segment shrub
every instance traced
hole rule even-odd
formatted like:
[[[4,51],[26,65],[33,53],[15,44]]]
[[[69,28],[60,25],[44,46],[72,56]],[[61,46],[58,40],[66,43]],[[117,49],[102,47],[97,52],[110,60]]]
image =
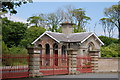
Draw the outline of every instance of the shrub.
[[[13,46],[12,48],[9,48],[9,53],[12,54],[27,54],[28,53],[27,49],[26,49],[22,47],[17,47]]]
[[[4,54],[8,54],[9,52],[7,45],[3,42],[5,41],[2,41],[2,53]]]
[[[110,38],[105,36],[99,36],[99,37],[103,42],[105,45],[103,46],[107,46],[113,43],[118,43],[118,39],[114,38]]]
[[[101,47],[101,56],[104,57],[120,57],[120,44],[117,44],[113,43],[108,46],[106,47]]]

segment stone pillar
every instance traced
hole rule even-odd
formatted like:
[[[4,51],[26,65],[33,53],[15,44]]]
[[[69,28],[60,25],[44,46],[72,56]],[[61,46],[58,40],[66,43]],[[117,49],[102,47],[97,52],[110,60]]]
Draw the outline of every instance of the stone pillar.
[[[45,48],[42,48],[42,66],[45,66]]]
[[[89,55],[90,55],[92,59],[91,58],[92,71],[93,72],[98,72],[98,62],[99,52],[101,51],[89,51]]]
[[[61,59],[62,55],[61,52],[61,48],[58,48],[58,66],[61,66],[62,65],[61,60],[62,62],[62,57]]]
[[[54,63],[53,62],[54,58],[53,60],[53,48],[50,48],[50,66],[53,66]]]
[[[32,47],[34,48],[28,48],[29,58],[29,75],[30,77],[41,76],[42,74],[40,72],[40,49],[38,48]]]
[[[69,63],[69,74],[77,74],[77,50],[68,50]]]

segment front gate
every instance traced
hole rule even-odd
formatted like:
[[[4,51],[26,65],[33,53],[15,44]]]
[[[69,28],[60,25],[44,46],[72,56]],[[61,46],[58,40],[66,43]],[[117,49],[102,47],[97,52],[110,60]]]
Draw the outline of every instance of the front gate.
[[[3,64],[2,65],[2,79],[10,78],[14,78],[29,77],[29,74],[28,69],[29,71],[28,65],[28,61],[29,57],[27,56],[23,56],[25,57],[21,56],[5,55],[3,55],[1,59],[2,59]],[[50,56],[51,55],[42,56],[41,54],[40,59],[40,71],[42,74],[43,75],[52,75],[65,74],[69,74],[69,66],[70,68],[69,63],[70,65],[69,61],[69,58],[71,58],[65,55],[60,56],[56,55]],[[87,73],[92,72],[91,59],[92,58],[87,56],[81,57],[82,56],[78,56],[74,58],[78,59],[77,60],[77,63],[76,70],[81,73]]]
[[[2,55],[2,57],[0,57],[1,61],[2,59],[2,64],[1,68],[3,68],[1,70],[2,74],[1,79],[14,78],[29,77],[29,73],[28,70],[29,70],[28,66],[28,62],[29,56],[25,55]]]
[[[40,71],[42,74],[43,75],[52,75],[65,74],[69,74],[69,63],[70,65],[69,61],[69,57],[65,55],[60,56],[56,55],[50,56],[51,55],[42,56],[41,54],[40,59]],[[91,57],[87,56],[81,56],[83,57],[80,56],[75,57],[77,58],[77,64],[76,68],[78,72],[83,73],[88,73],[92,72],[91,59]]]
[[[43,75],[51,75],[64,74],[68,74],[69,73],[69,69],[67,68],[69,68],[68,63],[68,57],[64,55],[60,56],[56,55],[51,56],[48,55],[44,56],[40,56],[40,71],[42,74]]]

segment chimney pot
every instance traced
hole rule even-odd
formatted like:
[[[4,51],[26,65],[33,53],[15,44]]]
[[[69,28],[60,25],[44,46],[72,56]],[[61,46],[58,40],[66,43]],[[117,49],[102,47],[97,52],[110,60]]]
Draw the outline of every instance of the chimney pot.
[[[67,20],[66,22],[59,24],[62,25],[62,33],[67,34],[69,34],[73,32],[73,27],[71,26],[76,24],[72,23],[69,23]]]

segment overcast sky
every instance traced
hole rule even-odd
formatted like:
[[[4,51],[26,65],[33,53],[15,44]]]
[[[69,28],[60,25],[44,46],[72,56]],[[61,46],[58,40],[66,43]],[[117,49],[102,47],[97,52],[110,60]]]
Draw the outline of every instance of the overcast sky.
[[[89,25],[85,26],[87,27],[87,31],[94,32],[95,30],[95,32],[98,36],[103,35],[103,33],[101,25],[99,23],[99,19],[103,17],[105,17],[103,13],[104,9],[104,8],[108,8],[112,6],[113,5],[119,4],[116,2],[32,2],[34,3],[29,3],[25,4],[20,7],[17,8],[18,13],[15,15],[13,16],[24,21],[25,20],[29,17],[34,16],[32,15],[43,13],[45,14],[54,12],[59,8],[63,8],[68,5],[72,5],[73,6],[77,9],[78,8],[82,8],[86,11],[86,15],[90,17],[93,20],[91,20]],[[116,29],[114,37],[118,38],[117,37],[117,29]],[[96,28],[94,29],[95,24],[96,24]]]

